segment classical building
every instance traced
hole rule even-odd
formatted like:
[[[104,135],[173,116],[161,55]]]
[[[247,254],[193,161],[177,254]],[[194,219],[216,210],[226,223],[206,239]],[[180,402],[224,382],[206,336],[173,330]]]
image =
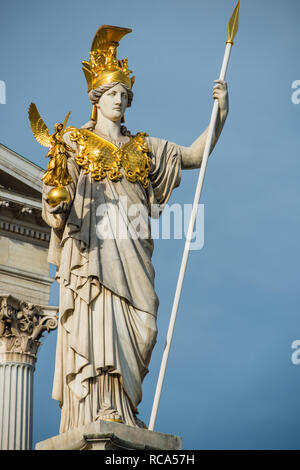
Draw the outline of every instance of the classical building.
[[[30,449],[32,436],[32,408],[33,376],[37,352],[43,331],[57,328],[57,307],[48,307],[50,290],[53,280],[49,276],[49,266],[47,260],[47,255],[50,236],[50,230],[41,217],[42,205],[41,201],[43,169],[4,146],[0,144],[0,449]]]

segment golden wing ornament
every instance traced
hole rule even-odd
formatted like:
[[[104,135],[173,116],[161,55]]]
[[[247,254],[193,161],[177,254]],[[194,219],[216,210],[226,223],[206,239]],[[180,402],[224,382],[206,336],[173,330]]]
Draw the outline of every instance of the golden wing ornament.
[[[51,141],[48,128],[43,120],[40,115],[35,104],[31,103],[28,110],[28,114],[31,127],[34,136],[37,141],[42,145],[49,148],[51,144]]]
[[[47,169],[42,178],[42,180],[46,185],[55,187],[48,193],[48,203],[54,207],[61,202],[69,202],[70,198],[69,193],[65,186],[72,183],[72,178],[68,171],[67,160],[70,153],[75,151],[65,142],[63,136],[70,128],[65,128],[70,115],[70,111],[65,117],[64,122],[55,124],[54,133],[50,135],[47,127],[40,115],[35,104],[31,103],[28,110],[29,119],[33,134],[37,141],[42,145],[49,148],[47,155],[50,160]]]
[[[90,173],[92,178],[96,181],[99,181],[103,179],[107,176],[111,181],[117,181],[122,178],[122,174],[119,170],[118,148],[110,142],[95,134],[85,129],[80,129],[80,130],[70,135],[70,139],[78,144],[80,151],[75,157],[76,163],[83,169],[85,174]]]

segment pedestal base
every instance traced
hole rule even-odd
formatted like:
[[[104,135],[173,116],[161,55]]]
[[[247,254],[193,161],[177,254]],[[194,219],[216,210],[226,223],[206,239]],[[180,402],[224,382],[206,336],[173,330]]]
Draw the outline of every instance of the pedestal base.
[[[131,450],[180,450],[182,446],[181,438],[176,436],[170,435],[129,426],[119,423],[101,421],[97,421],[89,424],[69,431],[40,442],[36,444],[36,450]]]

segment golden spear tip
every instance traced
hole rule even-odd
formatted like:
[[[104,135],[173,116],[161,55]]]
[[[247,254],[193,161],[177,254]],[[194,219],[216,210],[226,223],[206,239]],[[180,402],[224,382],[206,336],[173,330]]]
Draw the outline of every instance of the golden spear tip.
[[[72,112],[68,112],[68,113],[65,118],[63,124],[63,129],[65,129],[67,122],[71,113]]]
[[[240,2],[239,0],[229,21],[228,26],[228,38],[226,42],[227,43],[234,44],[233,40],[238,30],[239,10],[239,6]]]

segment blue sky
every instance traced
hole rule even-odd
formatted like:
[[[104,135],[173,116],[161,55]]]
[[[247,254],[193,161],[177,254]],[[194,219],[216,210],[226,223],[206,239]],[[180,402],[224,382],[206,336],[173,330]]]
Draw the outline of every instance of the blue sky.
[[[209,161],[201,200],[205,208],[205,242],[202,251],[191,251],[155,430],[182,436],[184,449],[299,449],[300,415],[300,367],[291,363],[292,341],[300,339],[299,290],[300,189],[299,128],[300,106],[291,102],[293,80],[300,80],[299,61],[299,25],[300,5],[297,0],[241,0],[239,31],[232,52],[227,77],[230,100],[230,113],[221,137]],[[182,145],[190,145],[205,129],[210,119],[213,80],[218,78],[227,36],[227,23],[235,5],[233,0],[141,1],[133,0],[108,2],[92,0],[85,4],[77,0],[29,1],[13,0],[1,4],[0,53],[0,79],[6,83],[6,105],[0,104],[0,142],[41,166],[46,167],[45,152],[33,138],[27,119],[27,109],[30,102],[34,101],[50,129],[71,110],[70,124],[79,126],[89,120],[91,110],[80,61],[88,59],[90,45],[96,31],[102,23],[133,28],[133,32],[121,41],[118,57],[127,57],[136,77],[134,102],[126,115],[126,123],[132,132],[144,131],[153,136],[168,139]],[[156,271],[156,287],[160,299],[158,340],[144,385],[144,397],[140,407],[140,417],[148,423],[185,240],[156,240],[153,260]],[[59,425],[59,407],[51,397],[56,334],[45,335],[35,371],[34,443],[57,434]],[[180,187],[173,192],[171,203],[192,203],[198,171],[185,171]],[[51,293],[51,305],[58,305],[58,288],[54,283]]]

